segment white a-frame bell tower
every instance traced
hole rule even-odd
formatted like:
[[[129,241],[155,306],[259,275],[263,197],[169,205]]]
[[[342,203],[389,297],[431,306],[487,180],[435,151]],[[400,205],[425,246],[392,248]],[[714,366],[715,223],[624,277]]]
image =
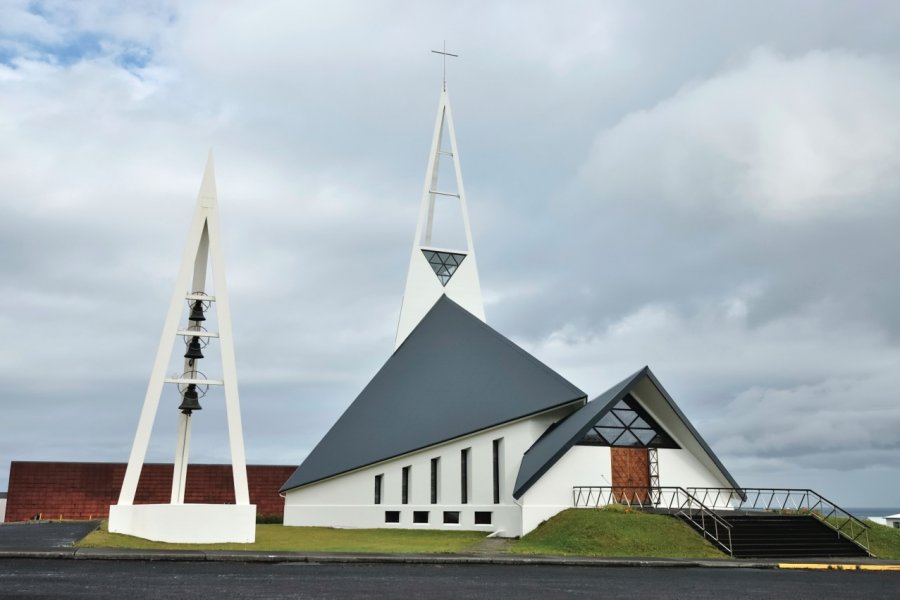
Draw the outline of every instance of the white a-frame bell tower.
[[[256,506],[250,504],[238,393],[229,299],[225,280],[221,236],[212,152],[210,151],[184,253],[145,398],[118,502],[110,507],[109,531],[165,542],[195,543],[254,542]],[[194,413],[202,409],[199,401],[210,387],[224,389],[235,499],[235,504],[211,504],[185,503],[185,497],[191,424]],[[166,414],[179,419],[170,504],[134,504],[151,433],[162,396],[166,401]],[[221,353],[221,378],[208,379],[199,366],[209,340],[216,340]],[[182,374],[169,377],[165,373],[176,339],[185,340],[184,369]],[[203,326],[207,310],[215,310],[218,332],[207,331]],[[215,295],[207,294],[206,275],[210,262]],[[180,398],[181,404],[176,408],[172,401]]]
[[[446,295],[481,320],[485,320],[475,252],[473,243],[449,97],[444,83],[441,93],[424,185],[418,221],[395,341],[396,350],[440,297]],[[457,202],[464,232],[464,247],[442,247],[434,244],[432,240],[435,227],[436,204]],[[440,175],[442,159],[452,161],[455,189],[441,186]]]

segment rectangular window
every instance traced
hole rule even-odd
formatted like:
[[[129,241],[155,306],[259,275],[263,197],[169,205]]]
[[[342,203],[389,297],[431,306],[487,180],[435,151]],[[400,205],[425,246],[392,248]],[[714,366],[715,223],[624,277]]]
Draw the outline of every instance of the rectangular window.
[[[413,511],[413,523],[429,523],[429,511]]]
[[[383,474],[375,475],[374,504],[381,504],[382,500],[383,478]]]
[[[476,511],[474,514],[474,523],[477,525],[488,525],[492,524],[492,512],[488,511]]]
[[[402,504],[409,504],[409,491],[410,465],[402,468],[402,498],[401,500]]]
[[[431,504],[438,504],[438,493],[439,471],[439,458],[431,458]]]
[[[469,482],[470,452],[471,448],[466,448],[461,451],[461,504],[467,504],[470,496]]]
[[[493,440],[493,500],[494,504],[500,504],[500,496],[501,458],[503,437]]]
[[[443,511],[443,524],[459,524],[460,516],[460,511]]]
[[[385,523],[400,523],[400,511],[385,511]]]

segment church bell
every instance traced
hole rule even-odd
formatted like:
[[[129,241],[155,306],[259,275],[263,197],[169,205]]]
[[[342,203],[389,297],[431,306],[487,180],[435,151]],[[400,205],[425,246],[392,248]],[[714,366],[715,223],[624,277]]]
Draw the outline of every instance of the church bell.
[[[204,314],[202,300],[196,300],[193,305],[190,313],[189,320],[197,322],[204,321],[206,320]]]
[[[203,357],[201,350],[200,340],[198,336],[193,336],[189,344],[186,352],[183,358],[192,359],[202,359]]]
[[[199,403],[199,396],[196,388],[196,384],[192,383],[188,385],[183,394],[183,400],[178,408],[183,414],[190,415],[195,410],[201,410],[202,408]]]

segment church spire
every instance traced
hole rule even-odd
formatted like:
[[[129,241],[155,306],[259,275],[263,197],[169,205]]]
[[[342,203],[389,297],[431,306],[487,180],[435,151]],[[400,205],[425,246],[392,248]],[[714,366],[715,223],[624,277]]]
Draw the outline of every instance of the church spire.
[[[395,342],[395,349],[399,347],[428,311],[442,295],[446,295],[481,320],[485,320],[475,253],[472,238],[449,98],[445,82],[441,92],[417,225]],[[437,205],[441,207],[440,215],[446,215],[456,209],[461,219],[463,239],[447,244],[438,244],[435,218]],[[452,159],[454,188],[441,185],[440,177],[442,157]],[[444,142],[449,140],[449,148],[445,148]]]

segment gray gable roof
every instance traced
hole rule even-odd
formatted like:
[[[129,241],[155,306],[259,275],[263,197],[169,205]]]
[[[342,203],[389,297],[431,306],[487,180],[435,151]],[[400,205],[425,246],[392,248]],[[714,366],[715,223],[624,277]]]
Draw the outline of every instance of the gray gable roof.
[[[586,394],[447,297],[442,296],[349,407],[279,491],[285,491],[494,426],[580,400],[586,400]]]
[[[676,404],[647,366],[645,366],[562,420],[552,425],[524,454],[516,480],[513,496],[518,499],[536,482],[613,407],[637,386],[647,380],[655,387],[667,405],[675,414],[721,473],[734,489],[740,489],[737,483]]]

